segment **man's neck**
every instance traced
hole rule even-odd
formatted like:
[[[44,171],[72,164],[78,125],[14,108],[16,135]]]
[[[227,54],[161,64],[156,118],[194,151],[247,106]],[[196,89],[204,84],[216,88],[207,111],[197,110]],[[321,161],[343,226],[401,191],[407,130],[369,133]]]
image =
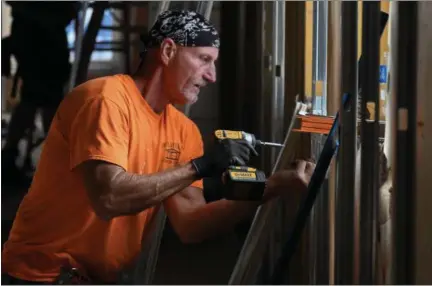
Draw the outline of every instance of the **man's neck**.
[[[163,112],[169,103],[169,101],[166,96],[167,93],[164,90],[161,79],[161,71],[156,70],[150,75],[140,75],[138,74],[133,77],[138,89],[141,93],[144,98],[149,105],[154,111],[155,113],[159,114]]]

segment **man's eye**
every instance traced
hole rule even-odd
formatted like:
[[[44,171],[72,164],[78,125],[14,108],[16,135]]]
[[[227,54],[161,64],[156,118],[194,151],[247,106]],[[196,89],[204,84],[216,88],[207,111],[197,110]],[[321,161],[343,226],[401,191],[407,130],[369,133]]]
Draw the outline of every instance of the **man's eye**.
[[[211,57],[207,56],[201,56],[201,60],[202,60],[207,63],[211,61]]]

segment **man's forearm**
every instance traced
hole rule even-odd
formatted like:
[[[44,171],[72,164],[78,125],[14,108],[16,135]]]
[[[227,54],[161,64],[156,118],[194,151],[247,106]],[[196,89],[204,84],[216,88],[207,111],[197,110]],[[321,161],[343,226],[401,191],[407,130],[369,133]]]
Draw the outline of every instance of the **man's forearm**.
[[[190,212],[186,215],[184,226],[186,230],[182,232],[188,234],[187,241],[190,242],[199,242],[218,234],[230,231],[239,223],[253,217],[258,207],[261,203],[265,203],[275,197],[275,193],[281,192],[279,188],[290,189],[290,187],[280,183],[280,180],[275,176],[276,180],[272,179],[268,184],[262,200],[261,202],[245,201],[235,201],[223,199],[216,201],[197,207],[194,211]],[[286,203],[289,209],[290,209],[294,212],[305,192],[292,191],[294,192],[289,192],[289,198]]]
[[[190,238],[190,242],[198,242],[214,236],[214,235],[230,231],[239,223],[249,218],[252,218],[256,211],[260,203],[245,201],[232,201],[224,199],[216,201],[201,206],[197,208],[192,212],[189,213],[187,219],[187,232]]]
[[[196,172],[191,163],[164,171],[159,173],[148,175],[139,175],[126,172],[122,172],[115,176],[111,184],[111,190],[105,199],[110,218],[111,217],[135,214],[155,205],[159,204],[167,198],[182,190],[191,184],[196,180]]]

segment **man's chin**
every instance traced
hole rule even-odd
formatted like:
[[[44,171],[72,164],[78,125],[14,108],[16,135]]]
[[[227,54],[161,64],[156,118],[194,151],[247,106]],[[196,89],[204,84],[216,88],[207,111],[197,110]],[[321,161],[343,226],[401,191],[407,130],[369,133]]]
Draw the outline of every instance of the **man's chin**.
[[[185,96],[181,97],[179,101],[181,101],[177,104],[184,105],[189,104],[191,105],[197,102],[198,100],[198,96],[194,95],[195,96]]]
[[[197,102],[198,100],[198,94],[191,94],[181,93],[171,99],[171,104],[180,105],[193,104]]]
[[[186,102],[185,104],[189,104],[191,105],[197,102],[198,100],[198,96],[196,96],[192,98],[188,98],[187,97]]]

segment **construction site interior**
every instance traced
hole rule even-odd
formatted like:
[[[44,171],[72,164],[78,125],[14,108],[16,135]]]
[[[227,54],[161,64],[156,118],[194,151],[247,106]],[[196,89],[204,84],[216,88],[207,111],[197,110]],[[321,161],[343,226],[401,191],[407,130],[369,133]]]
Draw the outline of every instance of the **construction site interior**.
[[[63,87],[66,94],[76,86],[91,79],[113,74],[132,74],[137,68],[142,49],[140,35],[147,32],[161,12],[167,9],[194,10],[207,17],[220,33],[221,44],[219,58],[216,64],[217,81],[201,91],[196,104],[177,107],[197,124],[204,142],[204,150],[212,142],[215,129],[241,130],[254,134],[262,140],[284,144],[284,148],[264,148],[251,164],[269,175],[276,169],[287,167],[295,158],[312,158],[317,162],[322,160],[319,170],[325,178],[317,185],[308,187],[315,195],[302,202],[291,203],[277,200],[259,207],[254,219],[238,225],[234,231],[197,244],[182,244],[163,214],[145,250],[150,258],[144,262],[145,274],[132,279],[131,284],[278,284],[272,278],[278,266],[295,232],[299,237],[292,254],[283,264],[282,284],[432,284],[432,225],[429,220],[432,216],[431,170],[432,122],[432,113],[427,112],[432,103],[432,1],[325,1],[111,1],[71,2],[70,18],[65,26],[71,72]],[[29,188],[45,139],[43,112],[33,107],[34,126],[23,131],[12,164],[2,148],[1,204],[2,232],[2,247],[7,239],[20,203]],[[19,106],[22,83],[19,66],[15,58],[5,56],[5,41],[12,32],[14,1],[2,1],[2,83],[1,87],[2,131],[2,147],[12,131],[9,120]],[[204,179],[204,194],[207,202],[221,199],[221,183],[214,179]],[[330,136],[337,152],[330,154],[331,163],[324,167],[324,146]],[[38,9],[27,9],[26,13],[36,21],[49,21],[50,17],[38,17]],[[39,38],[32,35],[34,42],[27,49],[43,48],[45,36]],[[350,97],[348,109],[344,104],[343,95]],[[46,1],[40,11],[54,4]],[[298,223],[299,218],[305,221],[304,227]]]

